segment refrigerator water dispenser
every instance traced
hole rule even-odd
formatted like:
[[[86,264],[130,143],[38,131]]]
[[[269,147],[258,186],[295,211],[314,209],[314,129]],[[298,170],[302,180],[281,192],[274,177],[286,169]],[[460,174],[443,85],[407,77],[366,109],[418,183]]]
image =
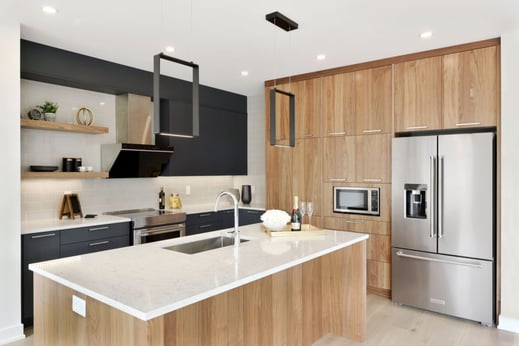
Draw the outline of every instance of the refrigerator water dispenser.
[[[405,196],[405,214],[406,218],[412,218],[425,219],[427,218],[426,211],[426,200],[427,184],[404,184]]]

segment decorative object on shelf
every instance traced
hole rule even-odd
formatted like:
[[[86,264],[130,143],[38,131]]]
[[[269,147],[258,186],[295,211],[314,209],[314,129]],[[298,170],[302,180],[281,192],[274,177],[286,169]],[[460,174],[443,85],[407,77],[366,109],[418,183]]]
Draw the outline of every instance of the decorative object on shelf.
[[[60,210],[59,218],[62,219],[63,216],[66,216],[72,219],[77,215],[79,215],[81,219],[83,216],[79,199],[78,194],[74,194],[64,194]]]
[[[56,119],[56,113],[59,106],[57,103],[48,101],[44,101],[46,102],[42,105],[38,105],[37,108],[39,108],[43,114],[45,120],[48,121],[55,121]]]
[[[276,231],[280,231],[284,230],[287,224],[291,219],[290,215],[286,212],[281,210],[275,209],[269,209],[259,217],[263,222],[263,226],[267,229]]]
[[[241,197],[243,204],[250,204],[251,202],[252,197],[251,194],[251,185],[242,185]]]
[[[38,165],[32,165],[31,164],[30,169],[32,172],[52,172],[57,171],[59,167],[57,166]]]
[[[93,124],[95,119],[93,112],[88,108],[84,107],[82,107],[77,111],[76,116],[76,120],[79,125],[82,125],[89,126]]]
[[[41,120],[42,118],[42,113],[37,109],[33,109],[29,111],[28,114],[29,119],[34,120]]]

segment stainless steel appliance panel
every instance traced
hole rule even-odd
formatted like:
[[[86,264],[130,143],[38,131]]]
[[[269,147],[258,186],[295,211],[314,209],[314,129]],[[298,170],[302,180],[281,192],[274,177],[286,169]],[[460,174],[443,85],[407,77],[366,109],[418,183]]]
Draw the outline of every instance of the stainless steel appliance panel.
[[[435,158],[437,153],[437,136],[426,136],[422,137],[393,138],[392,152],[392,246],[432,252],[436,251],[437,244],[434,211],[435,202],[433,197],[435,186],[435,176],[434,169],[437,163]],[[427,186],[427,190],[425,194],[426,218],[407,218],[405,208],[406,184],[413,184]]]
[[[393,248],[392,253],[393,268],[392,273],[392,301],[458,317],[477,321],[487,325],[493,325],[493,265],[491,261],[469,259]]]
[[[474,134],[464,134],[439,136],[438,150],[439,170],[438,186],[439,190],[438,219],[438,253],[493,260],[493,226],[494,222],[493,171],[493,151],[494,133],[476,133]]]

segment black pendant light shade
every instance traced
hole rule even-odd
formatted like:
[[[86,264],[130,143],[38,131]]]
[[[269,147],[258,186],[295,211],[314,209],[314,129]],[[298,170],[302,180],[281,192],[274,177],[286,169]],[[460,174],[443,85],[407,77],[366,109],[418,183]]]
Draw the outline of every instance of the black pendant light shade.
[[[274,88],[270,89],[270,145],[277,145],[276,142],[276,94],[281,94],[289,98],[289,144],[291,147],[295,147],[295,95],[291,93],[287,92]]]
[[[289,31],[294,30],[298,28],[298,24],[292,20],[285,16],[279,12],[276,11],[266,15],[266,20],[286,31]]]
[[[187,66],[192,68],[192,135],[187,135],[171,133],[165,133],[160,131],[160,127],[158,127],[158,134],[161,135],[177,137],[184,137],[193,138],[199,136],[199,65],[189,62],[160,53],[154,56],[153,90],[153,99],[154,127],[157,127],[157,124],[160,124],[160,60],[162,59],[179,64]]]

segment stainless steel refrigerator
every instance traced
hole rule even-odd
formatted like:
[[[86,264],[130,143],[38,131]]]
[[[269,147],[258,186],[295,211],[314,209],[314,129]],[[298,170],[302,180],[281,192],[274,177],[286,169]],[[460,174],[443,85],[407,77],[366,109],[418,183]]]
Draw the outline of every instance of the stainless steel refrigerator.
[[[495,133],[479,133],[394,138],[392,148],[392,298],[395,302],[480,322],[488,326],[494,323],[495,268]]]

